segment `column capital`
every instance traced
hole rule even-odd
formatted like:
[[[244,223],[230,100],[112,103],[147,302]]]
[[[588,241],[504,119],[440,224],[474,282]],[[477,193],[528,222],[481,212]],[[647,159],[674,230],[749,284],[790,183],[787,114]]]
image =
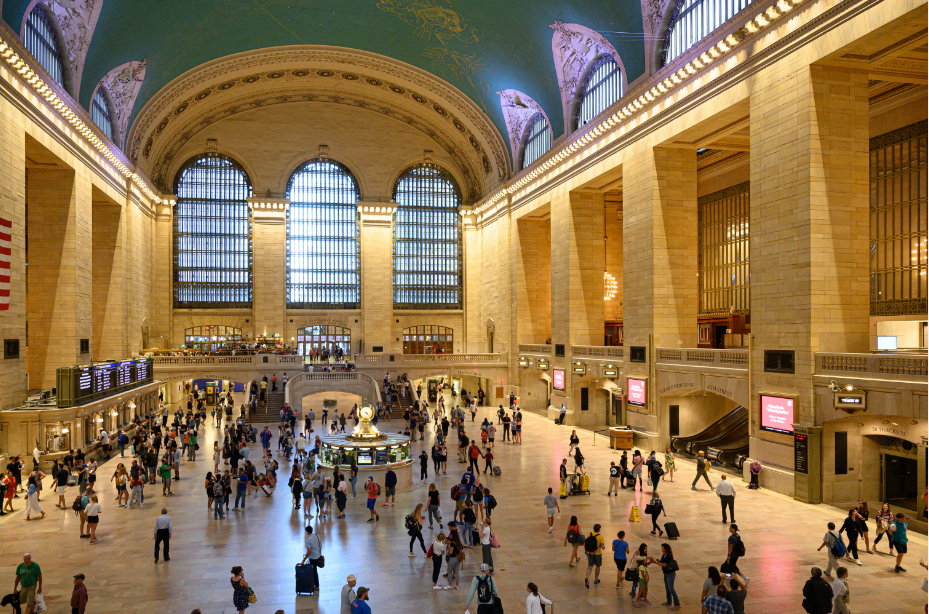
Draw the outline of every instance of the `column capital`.
[[[398,203],[390,201],[373,201],[359,200],[357,204],[357,210],[361,218],[362,227],[374,227],[383,226],[390,227],[393,216],[398,207]]]
[[[290,204],[290,199],[284,198],[256,197],[249,197],[247,201],[255,223],[282,224],[286,219],[286,214]]]

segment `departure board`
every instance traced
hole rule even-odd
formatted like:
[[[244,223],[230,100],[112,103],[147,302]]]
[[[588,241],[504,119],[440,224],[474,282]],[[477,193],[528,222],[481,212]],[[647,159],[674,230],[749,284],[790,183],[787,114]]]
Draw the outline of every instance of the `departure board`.
[[[57,407],[70,407],[123,392],[134,387],[153,382],[152,362],[150,358],[104,362],[58,369]]]

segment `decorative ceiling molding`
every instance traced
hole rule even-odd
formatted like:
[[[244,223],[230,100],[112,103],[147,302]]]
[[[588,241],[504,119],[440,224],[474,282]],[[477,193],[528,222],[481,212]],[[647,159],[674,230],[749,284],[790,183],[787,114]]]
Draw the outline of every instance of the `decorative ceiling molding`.
[[[153,168],[171,166],[158,158],[176,149],[174,141],[189,133],[193,124],[188,118],[195,115],[202,121],[209,121],[227,105],[240,105],[247,99],[250,104],[275,98],[287,103],[287,96],[312,96],[312,100],[324,100],[326,95],[346,101],[364,101],[364,105],[397,118],[438,139],[445,150],[458,150],[457,159],[468,160],[459,170],[472,178],[478,197],[510,176],[504,141],[489,118],[469,99],[456,89],[425,71],[373,53],[334,47],[300,45],[238,54],[207,63],[183,75],[165,87],[146,104],[132,123],[127,140],[127,154],[139,167],[148,171],[155,181],[161,181],[160,174]]]
[[[177,107],[184,118],[175,117],[172,122],[159,124],[163,131],[159,133],[159,144],[149,149],[149,142],[143,150],[143,160],[147,151],[152,161],[150,171],[153,181],[168,191],[173,174],[183,161],[175,159],[185,145],[202,130],[224,119],[253,110],[279,104],[306,102],[319,102],[347,105],[376,112],[404,123],[424,133],[440,146],[454,163],[457,176],[462,180],[462,190],[468,202],[476,202],[484,192],[484,181],[492,167],[485,155],[478,160],[472,138],[464,141],[456,128],[454,132],[439,122],[424,104],[422,108],[403,109],[378,96],[366,91],[336,89],[343,81],[354,82],[362,79],[353,73],[335,73],[314,82],[305,77],[299,78],[301,88],[284,84],[273,90],[255,88],[250,91],[243,88],[236,96],[230,94],[216,99],[212,105],[203,104],[198,113],[192,113],[182,106]]]
[[[552,51],[558,80],[564,118],[565,134],[570,133],[572,109],[579,95],[590,67],[598,59],[606,55],[611,55],[621,69],[624,92],[628,86],[626,69],[617,51],[603,36],[587,27],[577,24],[566,24],[560,21],[556,21],[549,26],[555,31],[552,40]]]
[[[24,40],[26,22],[36,4],[42,4],[51,11],[57,19],[61,32],[68,56],[73,86],[72,96],[77,98],[80,91],[81,79],[89,47],[103,4],[103,0],[32,0],[24,13],[23,21],[20,32],[21,40]]]
[[[507,127],[514,169],[519,161],[520,150],[524,133],[528,123],[537,113],[542,113],[551,127],[551,123],[546,113],[536,101],[527,95],[517,90],[507,89],[498,92],[505,120]]]
[[[131,113],[145,77],[146,67],[146,62],[143,58],[142,62],[136,61],[128,62],[113,69],[102,78],[98,85],[105,86],[113,105],[112,111],[115,115],[115,125],[117,132],[114,139],[116,143],[123,150],[125,146],[126,131]]]

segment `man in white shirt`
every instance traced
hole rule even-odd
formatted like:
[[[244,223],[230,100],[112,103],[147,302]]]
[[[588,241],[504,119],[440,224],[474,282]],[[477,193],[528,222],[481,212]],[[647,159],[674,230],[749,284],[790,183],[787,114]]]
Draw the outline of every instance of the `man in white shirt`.
[[[833,612],[837,614],[849,614],[848,602],[849,594],[847,579],[849,574],[845,567],[839,567],[836,572],[836,577],[833,582],[832,586],[833,592]]]
[[[306,438],[304,433],[301,433],[296,441],[297,453],[297,458],[301,459],[305,456],[306,452]]]
[[[716,486],[716,493],[720,499],[723,519],[723,523],[736,522],[734,515],[734,501],[736,493],[735,487],[728,479],[727,475],[722,475],[721,479]],[[726,512],[728,506],[731,521],[726,519]]]
[[[110,440],[108,434],[104,429],[100,429],[99,434],[99,440],[104,451],[105,459],[110,459]]]

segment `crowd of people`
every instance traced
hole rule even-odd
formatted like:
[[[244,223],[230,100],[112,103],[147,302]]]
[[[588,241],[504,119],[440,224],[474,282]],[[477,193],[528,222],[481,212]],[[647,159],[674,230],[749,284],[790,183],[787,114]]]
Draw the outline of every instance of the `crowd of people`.
[[[204,476],[205,503],[214,522],[223,522],[229,513],[244,513],[251,498],[273,496],[278,485],[278,469],[284,469],[293,510],[303,519],[305,553],[298,565],[305,568],[307,594],[318,593],[327,540],[320,523],[360,521],[347,513],[348,500],[363,496],[369,523],[380,523],[379,509],[396,507],[397,475],[390,469],[380,485],[370,476],[359,486],[359,468],[351,454],[324,468],[320,463],[321,433],[345,432],[349,422],[359,423],[358,406],[342,412],[323,407],[318,418],[313,408],[304,416],[287,405],[280,410],[276,449],[270,425],[259,430],[245,421],[243,413],[232,419],[233,394],[220,394],[210,422],[201,392],[192,389],[183,405],[171,413],[165,405],[148,415],[138,417],[131,437],[121,432],[116,440],[119,455],[109,481],[115,485],[117,509],[160,508],[153,530],[154,562],[170,561],[170,543],[175,529],[167,506],[182,465],[196,466],[202,430],[213,428],[212,470]],[[491,485],[501,472],[494,455],[498,428],[504,433],[500,442],[521,445],[523,414],[515,400],[477,422],[476,396],[462,394],[454,406],[439,395],[434,410],[403,377],[394,382],[387,376],[384,383],[385,403],[377,405],[374,421],[402,419],[401,429],[424,446],[417,458],[423,496],[401,519],[409,539],[408,557],[431,563],[431,589],[455,591],[467,586],[466,609],[475,603],[479,614],[492,613],[500,598],[493,552],[501,546],[492,523],[499,510]],[[675,454],[669,449],[662,453],[625,452],[604,471],[607,496],[621,496],[624,491],[650,491],[643,514],[650,518],[653,543],[635,543],[625,530],[608,531],[601,522],[591,522],[585,530],[575,508],[565,529],[563,545],[570,548],[569,568],[585,563],[584,586],[600,585],[604,554],[611,553],[616,568],[615,589],[628,591],[633,607],[647,607],[664,588],[664,605],[676,611],[682,607],[675,585],[680,565],[672,545],[674,524],[658,522],[669,513],[658,486],[674,482]],[[826,569],[814,567],[802,593],[802,607],[811,614],[850,611],[849,569],[843,562],[860,565],[858,541],[863,540],[865,553],[875,552],[884,535],[899,574],[907,548],[907,518],[885,504],[874,515],[875,540],[869,541],[870,510],[864,501],[850,510],[838,528],[831,522],[818,550],[826,549]],[[735,516],[737,487],[723,474],[714,486],[709,477],[709,461],[700,455],[691,489],[703,480],[717,496],[728,534],[718,542],[720,565],[708,567],[700,599],[704,614],[743,614],[751,583],[738,564],[753,552],[743,542]],[[80,537],[95,545],[107,535],[97,482],[101,465],[78,449],[57,465],[52,475],[57,507],[79,516]],[[589,478],[577,431],[572,431],[560,469],[559,495],[550,487],[542,497],[548,534],[557,526],[575,479]],[[31,614],[42,595],[42,572],[28,553],[16,573],[16,596],[27,614]],[[349,575],[340,595],[342,613],[370,613],[370,589],[357,584],[356,575]],[[258,598],[241,565],[231,568],[231,602],[242,613]],[[27,520],[46,516],[39,503],[43,475],[37,466],[27,479]],[[526,583],[526,614],[540,614],[553,604],[533,582]],[[25,465],[20,457],[9,464],[2,491],[16,497]],[[85,575],[76,574],[71,611],[83,614],[89,598]],[[462,476],[453,478],[444,502],[449,446],[455,446]],[[275,375],[254,384],[256,398],[279,385]],[[110,456],[109,434],[100,431],[101,450]],[[65,490],[73,485],[78,492],[69,505]],[[155,507],[145,501],[157,494],[158,481],[162,489]],[[751,487],[756,485],[760,466],[752,468]],[[463,579],[470,558],[475,576]],[[661,582],[654,588],[652,574],[660,574]],[[391,528],[402,517],[391,514]],[[568,472],[569,458],[574,461],[573,474]]]

